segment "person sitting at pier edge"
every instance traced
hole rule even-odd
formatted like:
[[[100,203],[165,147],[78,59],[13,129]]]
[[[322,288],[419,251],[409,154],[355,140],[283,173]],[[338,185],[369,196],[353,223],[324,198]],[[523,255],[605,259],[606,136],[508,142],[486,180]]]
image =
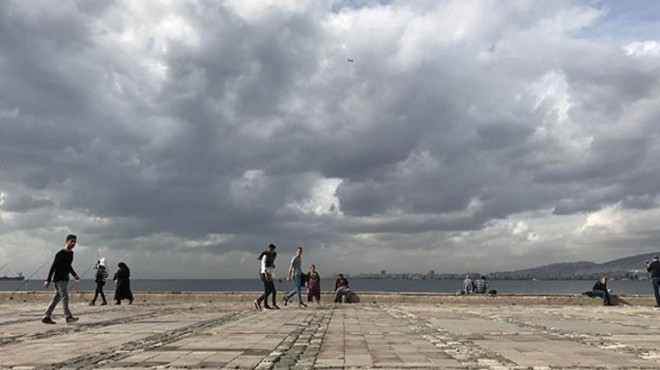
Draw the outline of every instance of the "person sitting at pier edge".
[[[123,261],[118,264],[118,270],[114,275],[113,279],[116,283],[115,297],[116,305],[121,305],[121,300],[128,299],[131,305],[133,301],[133,297],[132,292],[130,286],[130,269]]]
[[[466,277],[464,281],[463,282],[463,290],[464,294],[472,294],[474,291],[474,287],[473,282],[469,275],[466,275]]]
[[[107,305],[107,301],[104,293],[103,288],[105,286],[107,277],[108,277],[108,273],[105,264],[105,258],[101,258],[94,267],[97,271],[95,276],[95,280],[96,286],[95,294],[89,305],[94,306],[97,298],[98,298],[100,294],[102,301],[101,305]]]
[[[657,255],[653,257],[653,262],[649,264],[647,261],[647,271],[651,273],[652,284],[656,302],[655,308],[660,308],[660,261]]]
[[[612,305],[611,298],[609,292],[607,288],[607,278],[603,276],[598,279],[598,280],[595,284],[592,289],[592,294],[602,298],[606,307]]]
[[[307,283],[308,289],[308,302],[312,302],[315,297],[317,304],[320,304],[320,276],[316,270],[315,264],[312,264],[307,275],[308,285]]]
[[[351,294],[352,294],[347,279],[342,275],[344,274],[339,274],[336,281],[335,290],[335,297],[334,302],[337,303],[343,302],[342,303],[350,302]]]
[[[479,294],[486,294],[488,289],[488,283],[485,276],[481,276],[480,278],[475,281],[474,282],[474,293]]]

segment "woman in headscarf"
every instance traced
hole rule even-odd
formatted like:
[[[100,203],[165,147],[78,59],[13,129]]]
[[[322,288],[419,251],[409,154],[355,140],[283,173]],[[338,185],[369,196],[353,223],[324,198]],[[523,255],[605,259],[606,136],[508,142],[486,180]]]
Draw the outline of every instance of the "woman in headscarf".
[[[133,301],[133,297],[130,286],[130,270],[124,262],[120,262],[118,265],[119,270],[115,274],[113,280],[117,281],[116,282],[115,300],[117,305],[121,304],[121,300],[128,299],[131,305]]]
[[[312,302],[315,297],[317,304],[320,304],[320,276],[316,270],[315,264],[312,264],[307,275],[308,283],[308,302]]]
[[[101,258],[94,267],[97,271],[95,277],[96,288],[94,297],[90,303],[91,306],[95,305],[96,300],[100,294],[102,301],[101,305],[106,305],[107,303],[103,288],[106,283],[106,281],[108,274],[105,264],[105,258]]]

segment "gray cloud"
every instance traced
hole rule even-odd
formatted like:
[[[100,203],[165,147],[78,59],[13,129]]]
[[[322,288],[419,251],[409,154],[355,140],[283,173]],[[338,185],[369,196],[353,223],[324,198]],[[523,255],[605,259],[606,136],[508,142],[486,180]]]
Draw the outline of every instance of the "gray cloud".
[[[157,3],[113,1],[79,1],[54,5],[10,1],[0,4],[0,238],[0,258],[10,258],[19,245],[34,244],[36,253],[48,255],[67,231],[81,234],[80,259],[92,259],[101,254],[137,264],[145,277],[166,277],[181,260],[191,267],[191,277],[252,276],[255,255],[267,242],[277,242],[285,256],[297,245],[307,246],[306,256],[333,271],[444,269],[451,270],[502,269],[536,263],[645,252],[657,233],[654,224],[660,178],[657,174],[660,57],[626,51],[632,40],[617,37],[605,8],[576,1],[557,1],[546,4],[471,2],[393,2],[273,3],[268,9],[250,1]],[[623,251],[616,248],[634,232],[650,236]],[[468,256],[497,254],[489,266]],[[25,260],[26,271],[39,262]],[[590,234],[601,246],[587,241]]]

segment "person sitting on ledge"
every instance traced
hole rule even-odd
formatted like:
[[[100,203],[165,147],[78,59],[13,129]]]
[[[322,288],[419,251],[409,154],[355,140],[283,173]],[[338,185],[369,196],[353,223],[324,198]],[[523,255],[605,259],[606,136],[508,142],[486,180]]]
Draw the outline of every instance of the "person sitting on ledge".
[[[342,275],[344,274],[339,274],[336,281],[335,290],[335,296],[334,303],[345,303],[350,302],[351,294],[352,294],[347,279]]]
[[[474,293],[479,294],[486,294],[488,290],[488,283],[485,276],[481,276],[480,278],[475,281],[474,282]]]
[[[468,295],[473,293],[474,289],[474,283],[470,277],[470,275],[466,275],[464,282],[463,280],[463,285],[462,294],[466,294]]]
[[[597,296],[602,298],[606,307],[612,305],[610,294],[610,292],[607,288],[607,279],[605,276],[601,276],[598,280],[593,287],[591,292],[593,296]]]

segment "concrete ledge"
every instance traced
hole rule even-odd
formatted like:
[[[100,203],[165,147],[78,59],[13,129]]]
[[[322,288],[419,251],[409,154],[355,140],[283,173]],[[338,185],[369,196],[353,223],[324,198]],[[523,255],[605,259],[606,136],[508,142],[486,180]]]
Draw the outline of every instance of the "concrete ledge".
[[[416,293],[367,292],[358,294],[362,304],[382,303],[411,304],[453,304],[476,305],[562,305],[590,306],[602,305],[602,300],[598,298],[590,298],[577,294],[499,294],[495,296],[481,295],[458,296],[453,294],[439,293]],[[169,304],[176,303],[193,303],[252,302],[261,292],[194,292],[184,291],[162,292],[141,292],[134,292],[135,303]],[[46,303],[52,298],[52,291],[38,291],[0,292],[0,304],[25,303],[39,302]],[[627,295],[614,298],[616,303],[626,304],[634,306],[652,306],[656,304],[652,295]],[[73,302],[88,301],[93,297],[93,292],[86,291],[82,292],[73,291],[70,295]],[[322,302],[332,302],[334,297],[330,292],[326,292],[322,294]],[[110,291],[106,293],[108,300],[112,300],[114,292]],[[278,301],[281,300],[283,292],[278,292]]]

